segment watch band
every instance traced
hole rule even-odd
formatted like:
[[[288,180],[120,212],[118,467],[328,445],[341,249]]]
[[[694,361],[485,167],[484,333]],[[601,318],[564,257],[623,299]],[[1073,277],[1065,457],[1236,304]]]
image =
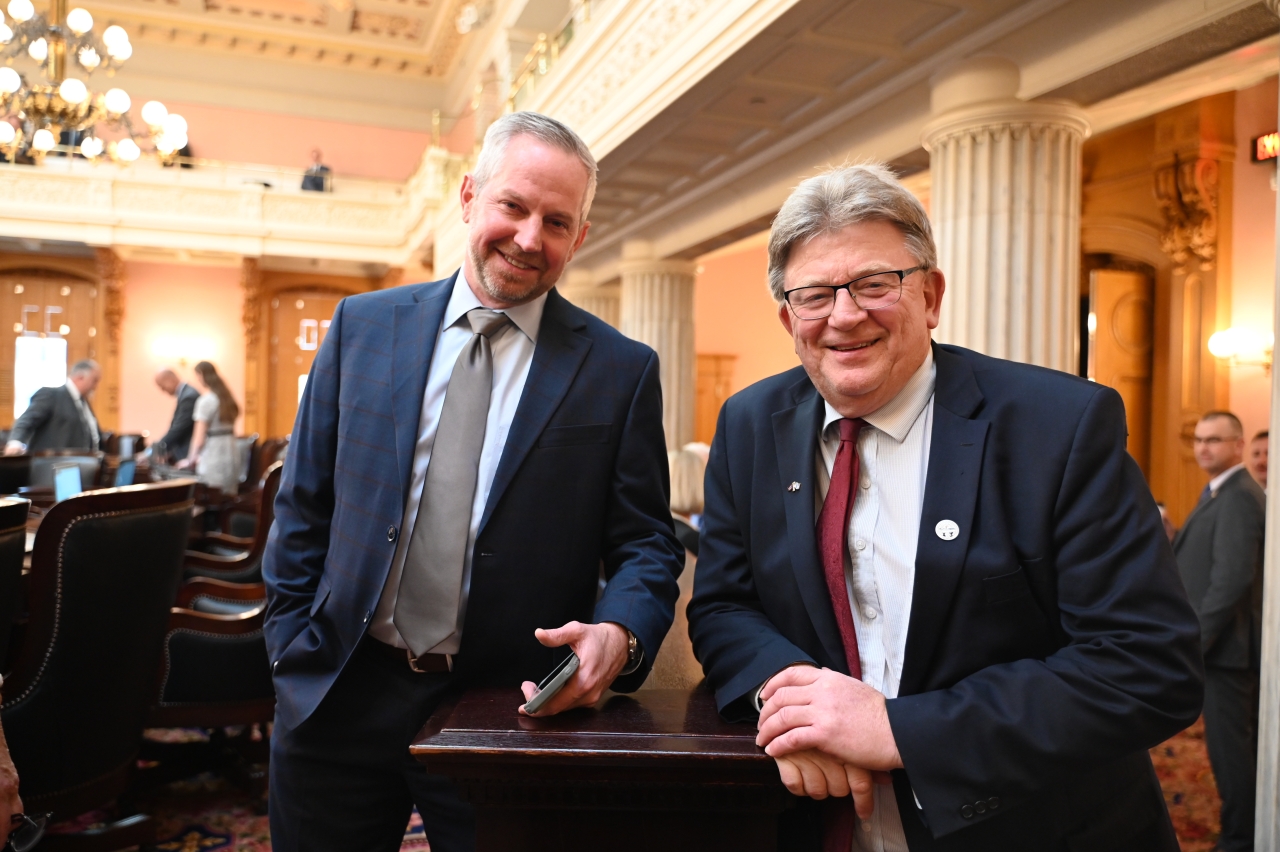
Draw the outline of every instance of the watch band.
[[[619,676],[629,675],[638,670],[642,663],[644,658],[644,653],[634,633],[628,629],[628,655],[627,662]]]

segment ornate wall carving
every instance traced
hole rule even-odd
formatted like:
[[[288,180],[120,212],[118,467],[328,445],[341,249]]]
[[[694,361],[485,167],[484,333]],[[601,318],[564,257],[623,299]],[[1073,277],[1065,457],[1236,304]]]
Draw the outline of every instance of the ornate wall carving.
[[[241,273],[241,283],[243,294],[242,321],[244,328],[246,345],[245,362],[245,387],[244,432],[250,434],[261,429],[260,371],[259,356],[264,314],[262,273],[257,258],[246,257],[242,260]]]
[[[1204,269],[1211,267],[1217,260],[1219,173],[1218,161],[1206,158],[1180,159],[1176,154],[1173,162],[1156,170],[1154,178],[1156,196],[1164,221],[1160,237],[1162,249],[1181,270],[1194,260],[1198,260]]]
[[[99,361],[103,373],[97,397],[99,401],[96,408],[98,418],[105,429],[115,430],[119,427],[120,371],[120,353],[121,326],[125,312],[124,293],[126,270],[124,262],[114,250],[107,248],[96,248],[95,255],[99,284],[98,310],[101,318],[98,322],[98,329],[105,330],[104,343]]]

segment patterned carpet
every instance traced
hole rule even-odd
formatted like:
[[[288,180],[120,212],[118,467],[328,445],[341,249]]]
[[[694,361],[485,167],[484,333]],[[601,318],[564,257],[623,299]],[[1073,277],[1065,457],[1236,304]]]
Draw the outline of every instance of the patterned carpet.
[[[224,781],[211,776],[200,776],[167,786],[138,802],[142,810],[156,818],[158,843],[155,849],[165,852],[271,852],[267,817],[258,813],[253,800]],[[1217,841],[1219,799],[1206,755],[1202,722],[1196,724],[1150,752],[1184,852],[1209,852]],[[402,850],[430,850],[416,810],[407,827]],[[96,821],[90,814],[75,821],[78,827],[86,827]]]

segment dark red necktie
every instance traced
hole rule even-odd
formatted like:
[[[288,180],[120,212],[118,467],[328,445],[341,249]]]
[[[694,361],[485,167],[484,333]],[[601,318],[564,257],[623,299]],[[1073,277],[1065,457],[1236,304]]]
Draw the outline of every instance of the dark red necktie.
[[[862,676],[858,644],[845,577],[844,562],[849,523],[859,480],[858,435],[865,422],[860,419],[842,419],[837,421],[840,433],[840,441],[830,480],[830,485],[817,522],[817,538],[827,586],[845,654],[850,675],[859,680]],[[851,797],[829,800],[824,810],[823,852],[850,852],[856,820],[856,815]]]

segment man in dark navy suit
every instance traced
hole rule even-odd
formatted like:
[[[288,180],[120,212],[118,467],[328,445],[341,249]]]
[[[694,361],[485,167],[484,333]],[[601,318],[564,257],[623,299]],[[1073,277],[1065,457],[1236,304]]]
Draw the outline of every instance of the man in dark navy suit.
[[[521,686],[528,700],[538,680],[572,649],[582,663],[566,687],[539,712],[543,716],[595,702],[606,687],[627,692],[641,685],[672,621],[683,552],[672,529],[656,354],[564,300],[552,287],[585,237],[597,165],[572,130],[539,114],[515,113],[496,121],[460,194],[469,243],[463,268],[446,280],[351,297],[339,304],[301,400],[263,567],[269,598],[265,631],[277,693],[270,794],[272,845],[275,850],[397,850],[413,804],[419,808],[433,851],[473,849],[474,814],[447,779],[429,775],[407,752],[411,740],[445,695],[472,684]]]
[[[1146,750],[1194,721],[1201,707],[1202,677],[1196,619],[1182,588],[1154,501],[1126,447],[1124,409],[1115,391],[1065,374],[930,343],[945,289],[926,213],[889,171],[876,165],[840,168],[801,183],[775,219],[769,247],[769,283],[803,366],[754,385],[728,400],[720,415],[707,473],[700,557],[689,612],[690,636],[724,715],[758,722],[759,737],[792,792],[812,798],[787,814],[781,835],[789,848],[892,851],[1177,850],[1177,842]]]

